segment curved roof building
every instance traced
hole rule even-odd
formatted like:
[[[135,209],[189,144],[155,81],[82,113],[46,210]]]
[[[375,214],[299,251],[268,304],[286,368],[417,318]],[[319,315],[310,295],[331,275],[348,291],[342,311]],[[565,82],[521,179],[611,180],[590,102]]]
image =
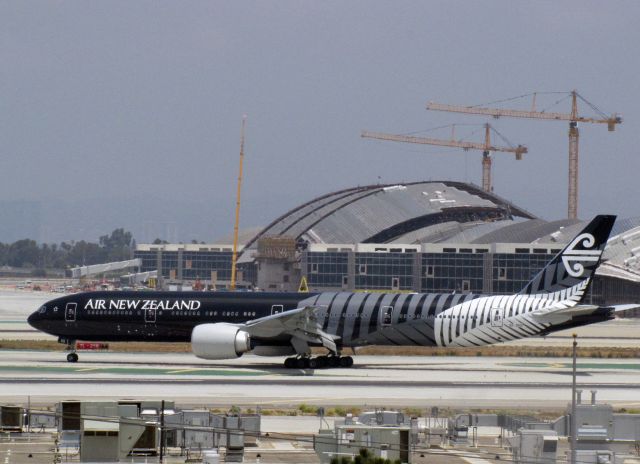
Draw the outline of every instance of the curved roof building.
[[[275,220],[247,242],[246,248],[251,248],[262,237],[285,235],[311,243],[388,243],[392,242],[415,243],[428,240],[432,236],[446,236],[460,232],[472,224],[500,221],[509,221],[536,218],[532,214],[495,195],[490,194],[471,184],[447,181],[423,181],[403,184],[374,185],[351,188],[330,193],[314,199],[291,210]]]
[[[243,261],[250,261],[260,239],[275,236],[288,236],[305,245],[342,244],[409,244],[413,245],[434,244],[518,244],[563,246],[585,226],[588,221],[566,219],[551,221],[544,220],[498,196],[484,191],[472,184],[449,181],[421,181],[412,183],[361,186],[337,191],[315,198],[285,213],[245,241]],[[606,261],[598,273],[640,282],[640,218],[617,220],[605,256]]]

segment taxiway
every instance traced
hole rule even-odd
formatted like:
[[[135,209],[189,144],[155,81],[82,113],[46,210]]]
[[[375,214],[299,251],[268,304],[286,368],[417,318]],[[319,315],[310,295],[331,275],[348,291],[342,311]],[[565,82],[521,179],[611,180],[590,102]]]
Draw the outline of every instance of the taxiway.
[[[67,399],[144,398],[170,398],[183,404],[200,404],[287,407],[301,404],[406,407],[414,406],[499,407],[563,408],[570,399],[571,365],[567,358],[527,358],[355,356],[356,365],[352,369],[290,370],[281,367],[282,359],[245,356],[237,360],[216,362],[202,362],[190,354],[142,353],[82,353],[80,363],[68,364],[60,352],[21,351],[3,351],[0,355],[0,402],[24,402],[27,396],[35,404]],[[579,365],[578,388],[598,390],[599,400],[626,407],[640,407],[640,364],[635,360],[581,359]]]

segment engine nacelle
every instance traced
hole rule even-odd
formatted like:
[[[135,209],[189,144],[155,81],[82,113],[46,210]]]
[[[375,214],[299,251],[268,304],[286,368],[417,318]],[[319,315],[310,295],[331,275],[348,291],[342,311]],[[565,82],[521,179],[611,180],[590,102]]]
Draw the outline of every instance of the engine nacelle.
[[[193,329],[191,338],[192,350],[195,355],[200,358],[212,360],[231,359],[239,357],[244,353],[251,350],[251,344],[250,335],[246,332],[231,324],[225,323],[199,324]]]

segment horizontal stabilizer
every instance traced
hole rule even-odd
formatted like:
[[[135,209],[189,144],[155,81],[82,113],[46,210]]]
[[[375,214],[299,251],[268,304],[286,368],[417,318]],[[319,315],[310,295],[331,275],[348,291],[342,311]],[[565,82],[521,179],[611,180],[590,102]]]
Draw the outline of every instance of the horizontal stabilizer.
[[[554,307],[538,310],[529,314],[538,322],[545,323],[554,323],[560,320],[569,319],[576,316],[590,314],[600,308],[598,305],[577,305],[576,306],[566,307]]]
[[[622,305],[612,305],[611,308],[612,308],[614,312],[619,312],[637,309],[640,309],[640,304],[624,304]]]

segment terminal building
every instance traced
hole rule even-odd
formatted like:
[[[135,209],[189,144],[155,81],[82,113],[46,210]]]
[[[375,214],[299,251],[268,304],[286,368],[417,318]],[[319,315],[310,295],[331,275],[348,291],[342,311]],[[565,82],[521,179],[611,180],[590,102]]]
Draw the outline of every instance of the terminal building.
[[[311,291],[345,290],[350,291],[465,292],[489,294],[517,292],[586,225],[588,221],[570,220],[546,221],[502,198],[468,183],[423,181],[403,184],[361,186],[330,193],[307,202],[282,215],[258,232],[242,236],[238,265],[238,287],[271,291],[298,291],[302,283]],[[227,239],[214,244],[139,244],[134,256],[141,259],[143,272],[157,271],[161,285],[202,283],[210,288],[222,290],[229,287],[231,276],[232,246]],[[594,304],[612,304],[640,300],[640,218],[628,219],[618,218],[588,299]]]

